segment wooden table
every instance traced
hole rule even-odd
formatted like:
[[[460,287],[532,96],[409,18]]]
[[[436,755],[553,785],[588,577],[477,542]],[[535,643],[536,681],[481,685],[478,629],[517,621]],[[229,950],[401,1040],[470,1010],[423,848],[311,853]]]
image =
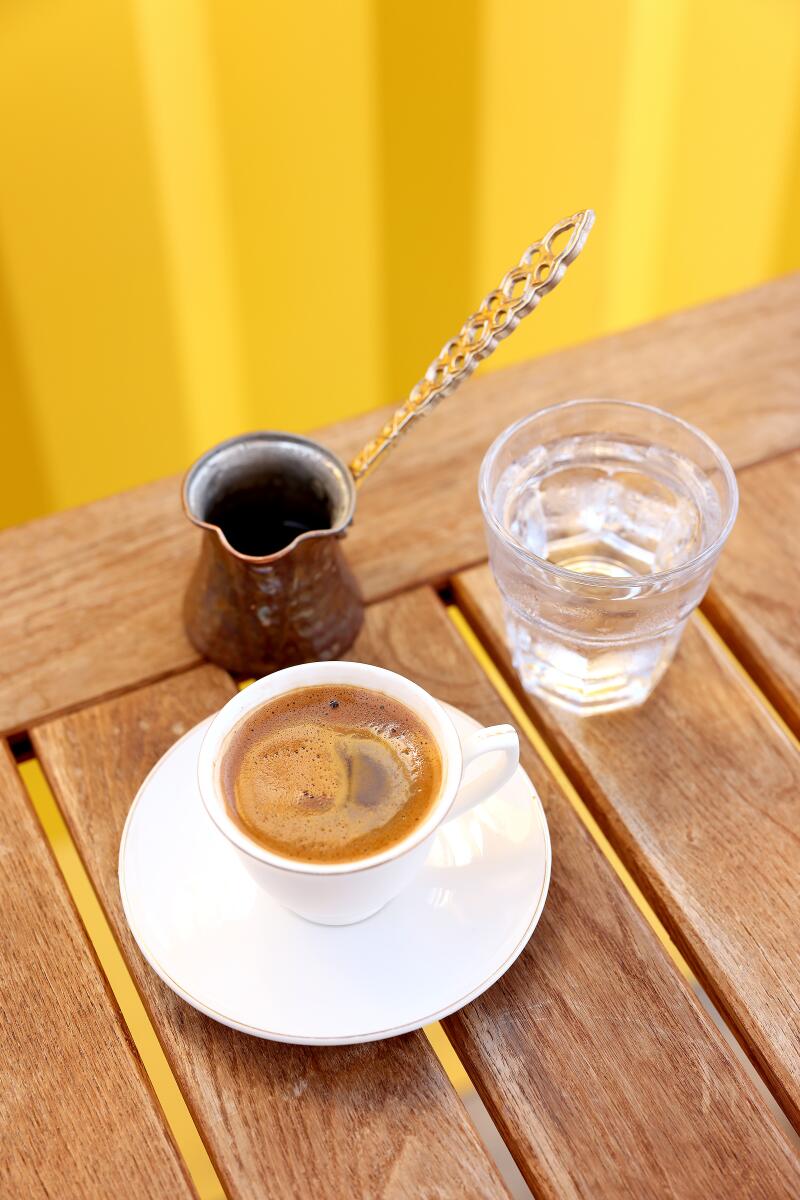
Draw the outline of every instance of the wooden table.
[[[685,976],[694,971],[789,1120],[800,1125],[800,753],[791,731],[800,728],[800,276],[632,331],[473,381],[407,442],[364,490],[348,549],[371,607],[354,655],[401,671],[484,722],[506,719],[505,697],[524,732],[523,761],[543,797],[554,844],[553,882],[542,921],[520,960],[490,992],[444,1022],[447,1034],[536,1197],[799,1197],[800,1160],[764,1096],[697,1000]],[[507,1192],[428,1040],[421,1032],[382,1043],[325,1050],[258,1042],[214,1023],[178,1000],[145,965],[125,925],[115,876],[121,824],[140,780],[178,734],[221,705],[235,689],[225,672],[200,662],[181,630],[180,599],[198,541],[180,511],[176,479],[171,479],[0,534],[0,754],[3,1049],[1,1195],[12,1197],[182,1197],[195,1189],[24,789],[14,755],[36,754],[53,793],[225,1193],[228,1197],[495,1197]],[[643,710],[580,721],[521,696],[510,668],[485,552],[476,492],[478,461],[497,430],[546,402],[588,394],[648,400],[697,422],[723,446],[739,472],[742,512],[701,614],[692,619],[675,664]],[[321,433],[345,455],[377,424],[372,414]],[[635,901],[638,885],[677,949],[670,955]],[[616,870],[601,847],[604,834],[620,859]]]

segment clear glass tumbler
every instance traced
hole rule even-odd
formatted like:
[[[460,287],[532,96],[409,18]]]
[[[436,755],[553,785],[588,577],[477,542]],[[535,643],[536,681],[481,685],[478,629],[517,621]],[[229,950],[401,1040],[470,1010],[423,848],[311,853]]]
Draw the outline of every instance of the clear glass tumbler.
[[[671,661],[688,617],[705,594],[715,563],[735,521],[739,495],[733,470],[722,452],[704,433],[676,417],[636,402],[579,399],[542,410],[505,430],[490,447],[480,470],[479,492],[487,529],[491,566],[504,601],[507,631],[515,667],[526,690],[577,714],[608,712],[642,703],[653,690]]]

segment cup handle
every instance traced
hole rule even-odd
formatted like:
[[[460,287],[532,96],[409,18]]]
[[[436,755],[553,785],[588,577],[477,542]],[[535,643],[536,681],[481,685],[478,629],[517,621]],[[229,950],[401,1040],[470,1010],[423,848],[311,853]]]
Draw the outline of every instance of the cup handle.
[[[490,766],[477,777],[459,788],[454,804],[445,820],[457,817],[488,798],[509,782],[516,770],[519,762],[519,741],[517,731],[510,725],[504,724],[481,729],[468,736],[462,743],[463,769],[477,759],[489,754],[503,755],[496,763]]]

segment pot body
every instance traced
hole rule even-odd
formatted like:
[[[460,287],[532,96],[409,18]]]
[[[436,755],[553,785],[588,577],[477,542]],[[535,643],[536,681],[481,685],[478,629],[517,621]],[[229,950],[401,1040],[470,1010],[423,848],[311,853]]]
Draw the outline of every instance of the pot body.
[[[226,548],[215,532],[204,532],[200,553],[184,599],[184,622],[191,642],[205,657],[236,674],[262,676],[280,668],[306,662],[339,658],[351,646],[363,622],[363,604],[356,580],[344,556],[339,538],[311,538],[301,542],[287,554],[265,562],[244,560]]]

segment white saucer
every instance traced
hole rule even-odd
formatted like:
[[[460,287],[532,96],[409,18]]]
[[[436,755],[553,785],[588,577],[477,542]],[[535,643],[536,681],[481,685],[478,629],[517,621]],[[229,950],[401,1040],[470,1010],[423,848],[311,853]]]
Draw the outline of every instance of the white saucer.
[[[298,917],[271,900],[242,868],[235,851],[218,833],[204,809],[196,786],[196,761],[207,720],[184,735],[151,771],[135,798],[122,835],[118,873],[123,905],[133,935],[151,966],[180,997],[214,1019],[252,1035],[291,1043],[342,1044],[373,1040],[408,1032],[452,1013],[482,993],[508,969],[524,948],[542,912],[550,879],[551,851],[546,819],[533,785],[521,767],[509,784],[488,801],[439,829],[428,861],[413,883],[376,915],[359,924],[343,927],[317,926]],[[449,709],[460,732],[475,729],[478,723],[456,709]]]

